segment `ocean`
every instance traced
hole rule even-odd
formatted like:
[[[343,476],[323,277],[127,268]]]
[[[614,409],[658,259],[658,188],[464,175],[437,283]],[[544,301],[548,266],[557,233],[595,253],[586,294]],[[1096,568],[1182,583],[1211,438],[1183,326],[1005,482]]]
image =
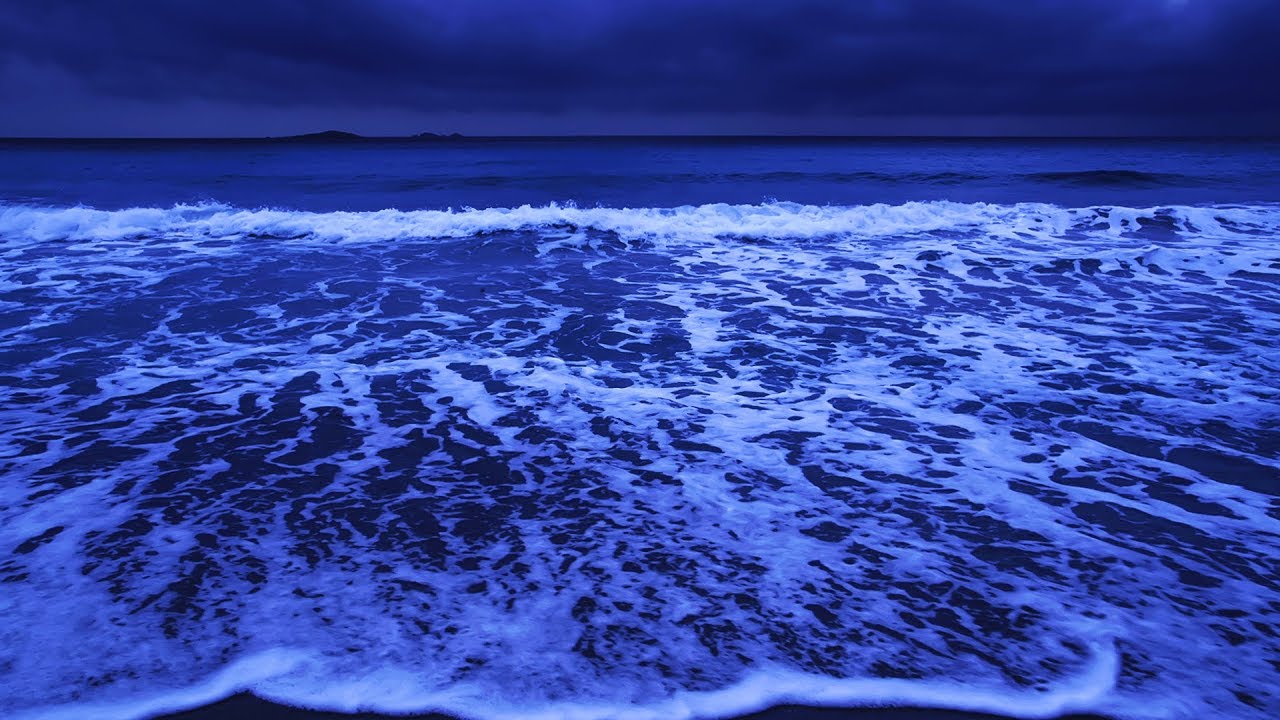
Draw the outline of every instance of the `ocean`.
[[[476,720],[728,717],[775,705],[947,707],[1031,719],[1083,711],[1121,720],[1268,719],[1280,711],[1280,141],[673,139],[614,138],[324,143],[173,141],[0,142],[0,713],[9,718],[141,718],[207,704],[239,691],[302,708],[393,713],[436,711]]]

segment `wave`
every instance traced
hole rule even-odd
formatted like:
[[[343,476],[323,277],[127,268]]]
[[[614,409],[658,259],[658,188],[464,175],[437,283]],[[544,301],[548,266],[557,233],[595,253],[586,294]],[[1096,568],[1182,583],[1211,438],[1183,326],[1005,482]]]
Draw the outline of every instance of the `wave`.
[[[1280,205],[1063,208],[1055,205],[1028,203],[1008,205],[935,201],[896,205],[822,206],[781,202],[752,205],[716,204],[662,208],[586,208],[556,204],[502,208],[355,212],[312,212],[270,208],[249,209],[214,203],[106,211],[87,207],[44,207],[0,204],[0,238],[32,240],[113,240],[142,237],[214,238],[255,237],[356,241],[462,237],[508,231],[550,230],[561,231],[593,230],[612,233],[626,239],[743,237],[756,238],[880,237],[942,232],[985,233],[1000,237],[1059,237],[1073,233],[1130,234],[1146,229],[1204,236],[1233,237],[1272,234],[1280,230]]]
[[[992,180],[992,175],[952,172],[911,172],[899,173],[871,171],[814,173],[797,171],[766,171],[762,172],[699,173],[658,173],[643,175],[632,173],[607,173],[591,174],[591,184],[600,187],[625,187],[640,181],[656,185],[712,183],[812,183],[892,185],[929,185],[956,186],[969,182]],[[461,177],[441,176],[384,179],[384,187],[397,192],[434,192],[460,189],[488,189],[506,187],[570,186],[582,178],[578,175],[559,174],[541,175],[481,174]],[[374,176],[344,180],[341,186],[364,184],[369,180],[377,180]],[[244,179],[251,176],[237,174],[223,177],[231,181]]]
[[[1203,179],[1175,173],[1160,173],[1123,169],[1100,169],[1083,171],[1056,171],[1032,173],[1023,176],[1030,181],[1059,183],[1086,187],[1147,188],[1183,185],[1191,183],[1204,183]]]
[[[885,184],[931,184],[954,185],[972,181],[990,180],[992,176],[984,174],[955,172],[951,171],[929,172],[906,172],[898,173],[871,171],[810,173],[793,171],[776,171],[765,173],[733,173],[714,177],[718,179],[733,181],[818,181],[836,183],[852,183],[867,182]],[[691,175],[686,179],[696,179],[701,176]]]
[[[1020,691],[983,689],[954,682],[875,678],[842,679],[785,670],[755,672],[733,685],[718,690],[681,692],[654,704],[609,705],[596,703],[552,702],[542,705],[506,706],[461,687],[443,691],[411,690],[405,674],[390,669],[360,678],[337,678],[315,673],[325,660],[316,654],[279,648],[239,659],[207,679],[192,686],[133,701],[73,704],[39,709],[17,715],[22,720],[68,720],[90,716],[106,720],[128,720],[182,711],[206,705],[246,690],[268,701],[309,710],[352,713],[369,711],[400,715],[441,712],[462,718],[493,720],[554,720],[560,718],[595,719],[625,717],[634,720],[684,720],[743,716],[781,705],[850,708],[914,707],[980,713],[1037,720],[1093,711],[1105,705],[1116,684],[1120,663],[1114,646],[1095,646],[1093,660],[1083,673],[1055,687]]]
[[[774,203],[663,208],[541,207],[327,213],[207,205],[104,211],[83,207],[0,206],[0,348],[11,360],[0,385],[0,546],[15,549],[0,569],[12,611],[0,619],[1,712],[33,718],[136,717],[203,704],[245,689],[270,700],[330,709],[447,710],[472,718],[726,716],[773,704],[938,706],[1032,718],[1086,710],[1129,720],[1266,716],[1276,643],[1251,629],[1274,620],[1276,542],[1266,531],[1274,437],[1280,206],[1088,207],[935,203],[849,207]]]

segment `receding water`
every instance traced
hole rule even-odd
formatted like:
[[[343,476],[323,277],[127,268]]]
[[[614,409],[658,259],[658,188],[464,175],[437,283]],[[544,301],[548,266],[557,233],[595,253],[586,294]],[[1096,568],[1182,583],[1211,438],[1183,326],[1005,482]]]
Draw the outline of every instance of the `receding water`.
[[[218,172],[193,164],[186,185],[146,176],[10,194],[0,216],[0,709],[22,717],[130,717],[209,701],[242,687],[283,702],[340,709],[445,710],[471,717],[674,717],[742,712],[775,701],[941,705],[1033,717],[1080,709],[1129,718],[1272,718],[1280,639],[1280,207],[1229,186],[1223,199],[1125,205],[1124,200],[1209,190],[1177,179],[1211,171],[1170,161],[1139,176],[1092,157],[1018,172],[1005,190],[1054,202],[899,202],[894,193],[947,196],[938,180],[870,181],[827,157],[819,175],[756,181],[821,205],[742,198],[732,167],[656,190],[621,166],[606,206],[534,189],[529,204],[497,200],[526,190],[504,182],[482,209],[338,211],[344,191],[275,188],[251,203],[257,184],[229,185],[224,204],[176,205]],[[119,156],[176,169],[188,148],[8,151],[51,176]],[[456,173],[420,202],[353,189],[351,205],[437,208],[481,173],[488,144]],[[738,150],[798,166],[808,146]],[[364,151],[408,167],[403,148],[335,151],[351,163]],[[1117,195],[1118,201],[1070,208],[1063,199],[1079,192]],[[267,151],[235,146],[217,157],[218,169]],[[951,179],[961,195],[984,193],[983,180]]]

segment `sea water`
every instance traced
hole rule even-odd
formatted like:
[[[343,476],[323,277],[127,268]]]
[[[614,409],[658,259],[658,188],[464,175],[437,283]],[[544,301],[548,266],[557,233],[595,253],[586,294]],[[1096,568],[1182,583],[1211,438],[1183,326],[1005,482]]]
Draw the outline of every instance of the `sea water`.
[[[0,712],[22,718],[134,718],[210,702],[240,689],[293,705],[343,710],[446,711],[472,719],[725,717],[777,703],[950,706],[1034,718],[1085,710],[1133,720],[1275,717],[1280,635],[1280,145],[1244,142],[471,141],[426,144],[8,143],[0,153]]]

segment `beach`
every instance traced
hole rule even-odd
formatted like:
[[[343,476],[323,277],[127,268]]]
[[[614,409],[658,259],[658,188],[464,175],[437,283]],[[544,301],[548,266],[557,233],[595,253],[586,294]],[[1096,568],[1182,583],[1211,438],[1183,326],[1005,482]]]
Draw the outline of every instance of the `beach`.
[[[1267,720],[1274,715],[1280,564],[1274,501],[1280,484],[1280,205],[1280,144],[1238,141],[518,139],[368,140],[326,135],[313,141],[10,142],[0,172],[0,513],[0,715],[133,718],[204,704],[245,688],[286,704],[329,709],[444,710],[469,719],[731,717],[774,704],[979,709],[1022,720],[1073,710],[1128,720]],[[761,717],[961,719],[946,710],[814,710],[801,707]],[[186,717],[319,717],[236,696]]]

